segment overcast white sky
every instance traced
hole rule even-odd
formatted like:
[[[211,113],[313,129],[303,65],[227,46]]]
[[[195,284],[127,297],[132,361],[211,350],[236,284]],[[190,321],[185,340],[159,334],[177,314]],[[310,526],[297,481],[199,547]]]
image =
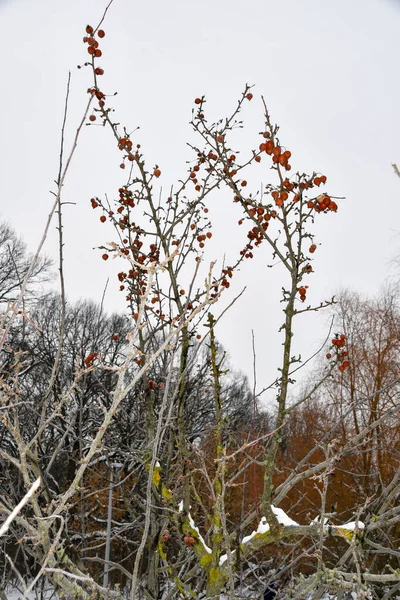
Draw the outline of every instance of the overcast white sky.
[[[195,96],[207,95],[209,112],[216,118],[228,114],[246,83],[255,84],[253,101],[246,110],[243,146],[256,148],[263,123],[260,95],[264,94],[273,119],[281,125],[281,140],[292,152],[294,170],[318,170],[328,175],[328,192],[347,198],[339,203],[338,215],[320,216],[316,229],[317,241],[324,243],[317,253],[308,298],[315,303],[346,287],[372,294],[390,274],[395,274],[389,263],[400,251],[400,181],[394,174],[390,163],[400,161],[400,2],[396,0],[224,0],[156,0],[145,2],[115,0],[106,19],[102,64],[104,68],[103,89],[119,92],[114,103],[117,119],[131,130],[140,125],[137,136],[151,164],[159,163],[163,173],[159,183],[166,189],[187,171],[185,162],[191,156],[185,144],[191,135],[188,124]],[[0,218],[8,220],[33,250],[38,243],[52,200],[49,191],[57,174],[59,139],[68,69],[72,71],[68,142],[73,134],[87,99],[85,92],[90,82],[90,72],[75,68],[87,58],[82,38],[86,23],[97,23],[107,2],[96,0],[0,0],[1,107],[0,118]],[[104,264],[94,247],[112,239],[112,232],[100,225],[88,202],[90,196],[110,194],[122,183],[118,152],[107,130],[86,127],[66,186],[64,200],[77,203],[65,208],[66,280],[71,300],[87,296],[99,301],[108,274],[114,273],[114,264]],[[277,330],[281,323],[279,275],[266,267],[269,261],[265,245],[252,263],[245,264],[231,289],[234,294],[247,284],[246,293],[221,323],[219,337],[229,351],[234,365],[252,373],[251,329],[255,329],[259,386],[275,377],[280,345]],[[230,240],[237,234],[223,225],[225,210],[233,211],[226,197],[216,198],[210,212],[218,230],[212,250],[217,257],[224,249],[229,263]],[[325,335],[320,320],[306,316],[295,339],[310,353]],[[112,277],[107,298],[108,309],[124,310],[124,302]],[[46,253],[56,256],[55,225],[46,247]],[[267,168],[253,184],[255,190],[271,176]]]

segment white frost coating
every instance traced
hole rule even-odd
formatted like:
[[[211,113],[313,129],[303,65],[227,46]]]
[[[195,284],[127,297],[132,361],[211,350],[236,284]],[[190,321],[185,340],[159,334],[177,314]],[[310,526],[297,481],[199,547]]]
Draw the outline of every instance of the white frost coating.
[[[282,509],[271,506],[273,512],[277,518],[279,523],[285,526],[298,526],[298,523],[291,519]],[[243,544],[247,543],[257,534],[261,534],[265,533],[269,531],[269,526],[265,517],[262,517],[257,529],[257,531],[253,531],[250,535],[246,536],[241,540]]]
[[[339,529],[343,529],[352,531],[357,530],[355,529],[361,530],[365,528],[365,524],[361,521],[358,521],[354,522],[350,522],[346,524],[335,526],[335,528]]]
[[[195,524],[192,518],[190,513],[188,513],[189,523],[190,521],[190,526],[197,532],[199,540],[201,541],[207,553],[211,554],[213,552],[212,551],[206,544],[202,536],[199,531],[198,527]]]

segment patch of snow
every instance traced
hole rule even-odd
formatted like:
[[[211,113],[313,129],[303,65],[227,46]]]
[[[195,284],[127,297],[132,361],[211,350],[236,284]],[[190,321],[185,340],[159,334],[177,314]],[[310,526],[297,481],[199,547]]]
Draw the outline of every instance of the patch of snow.
[[[271,506],[273,512],[277,518],[278,522],[285,526],[298,526],[298,523],[291,519],[282,509]],[[249,542],[255,535],[265,533],[269,531],[269,526],[265,517],[262,517],[258,526],[257,530],[252,532],[250,535],[246,536],[242,539],[242,543],[245,544]]]
[[[191,527],[197,532],[199,540],[200,540],[204,547],[207,552],[207,553],[212,554],[212,550],[208,547],[197,526],[196,526],[190,513],[188,513],[189,522]],[[181,500],[178,505],[178,511],[181,512],[183,511],[183,500]]]
[[[37,600],[38,596],[37,591],[33,590],[25,596],[23,592],[18,590],[14,587],[7,587],[4,592],[7,600]],[[58,596],[51,587],[45,589],[41,597],[45,600],[57,600]],[[39,596],[42,592],[41,590]]]
[[[207,553],[211,554],[212,552],[212,550],[208,547],[198,528],[195,524],[190,513],[188,513],[189,523],[190,521],[190,526],[197,532],[199,540],[201,541]]]
[[[279,523],[284,525],[287,526],[298,526],[299,524],[290,518],[282,509],[273,506],[271,507],[273,512],[277,518]]]
[[[265,517],[262,517],[260,522],[256,531],[253,531],[250,535],[246,536],[242,539],[242,544],[245,544],[249,542],[256,534],[261,533],[259,534],[265,533],[269,531],[269,526],[267,522]]]
[[[356,530],[361,530],[365,528],[365,524],[361,521],[353,521],[355,522],[350,522],[346,524],[334,526],[337,528],[353,531]]]
[[[224,554],[220,556],[219,564],[220,566],[224,564],[227,560],[227,554]],[[234,556],[235,550],[233,550],[231,554],[232,558]]]
[[[321,523],[321,519],[320,515],[318,515],[311,521],[310,525],[318,524]],[[329,523],[329,519],[328,517],[324,517],[323,522],[324,525],[326,525]]]

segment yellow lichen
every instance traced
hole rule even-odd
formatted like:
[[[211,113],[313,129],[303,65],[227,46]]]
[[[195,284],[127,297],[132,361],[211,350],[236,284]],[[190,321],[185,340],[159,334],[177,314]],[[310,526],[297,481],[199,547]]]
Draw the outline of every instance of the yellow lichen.
[[[205,569],[207,569],[210,565],[211,564],[213,559],[211,554],[207,553],[200,558],[200,566]]]
[[[166,486],[162,486],[162,494],[163,498],[168,499],[172,498],[172,493]]]
[[[158,543],[158,549],[160,557],[164,560],[168,559],[167,558],[167,555],[164,543],[160,540]]]
[[[354,531],[343,528],[338,527],[338,531],[340,534],[341,535],[350,541],[352,540],[354,535]]]
[[[225,579],[221,572],[218,568],[214,567],[210,569],[209,578],[209,580],[211,585],[219,584],[219,582],[223,579]]]
[[[161,468],[158,466],[157,465],[154,469],[152,478],[152,482],[157,488],[159,485],[161,480],[161,476],[160,474]]]

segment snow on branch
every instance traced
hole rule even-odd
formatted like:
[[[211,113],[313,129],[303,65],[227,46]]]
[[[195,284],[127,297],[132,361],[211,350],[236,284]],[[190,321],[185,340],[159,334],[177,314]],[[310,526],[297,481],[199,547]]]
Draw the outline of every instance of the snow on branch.
[[[208,554],[212,554],[212,550],[209,548],[200,532],[193,519],[190,513],[190,511],[187,515],[188,520],[188,524],[190,525],[191,530],[195,532],[197,540],[200,541],[204,549]],[[183,511],[183,502],[182,499],[179,503],[178,507],[178,511],[181,512]]]
[[[290,518],[282,509],[271,506],[272,511],[277,518],[279,524],[286,526],[299,526],[299,524]],[[252,538],[258,534],[262,534],[268,532],[270,528],[265,517],[262,517],[258,526],[257,530],[252,532],[250,535],[246,536],[242,539],[242,544],[248,543]]]

